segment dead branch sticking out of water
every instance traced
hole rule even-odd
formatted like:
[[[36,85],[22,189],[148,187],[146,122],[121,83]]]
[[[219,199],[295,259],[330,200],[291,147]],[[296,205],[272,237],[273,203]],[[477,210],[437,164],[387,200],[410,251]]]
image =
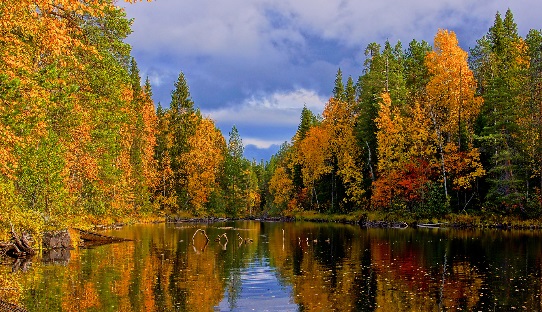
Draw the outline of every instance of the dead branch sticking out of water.
[[[223,234],[216,236],[218,237],[214,240],[217,242],[221,242],[223,236],[225,238],[226,242],[227,243],[228,243],[228,239],[226,233],[223,233]]]
[[[205,251],[206,248],[209,242],[209,239],[204,229],[197,229],[192,238],[192,244],[194,251],[198,254],[204,251]],[[206,239],[204,244],[203,247],[199,248],[196,247],[196,243],[195,241],[196,235],[200,232],[204,235],[205,239]]]
[[[206,230],[201,229],[197,229],[192,238],[192,242],[194,246],[195,244],[194,245],[195,238],[197,233],[200,232],[204,235],[208,243],[209,239],[205,231]]]
[[[249,238],[243,238],[238,232],[237,234],[239,242],[239,246],[240,245],[243,243],[247,244],[248,243],[252,243],[253,241],[253,239]]]

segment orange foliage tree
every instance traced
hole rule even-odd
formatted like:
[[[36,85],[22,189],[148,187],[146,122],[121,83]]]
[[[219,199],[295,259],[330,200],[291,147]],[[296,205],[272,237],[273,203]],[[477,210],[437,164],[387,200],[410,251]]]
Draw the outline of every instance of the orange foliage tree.
[[[186,184],[188,197],[194,213],[199,214],[205,214],[205,204],[207,203],[212,192],[219,187],[217,179],[223,164],[226,145],[225,140],[221,133],[215,126],[213,121],[207,118],[203,118],[197,124],[195,134],[188,138],[189,151],[181,156],[181,162],[185,164],[183,169],[187,182]],[[193,113],[192,118],[198,118],[200,117]]]
[[[424,104],[424,108],[431,120],[441,164],[441,177],[443,181],[444,193],[448,197],[448,180],[451,179],[452,185],[455,189],[470,189],[475,179],[484,175],[484,171],[479,160],[479,152],[473,145],[473,125],[479,113],[483,101],[481,97],[476,96],[476,82],[467,62],[468,54],[459,47],[455,33],[440,29],[435,37],[434,48],[426,57],[426,65],[430,75],[430,79],[426,87],[427,100]]]

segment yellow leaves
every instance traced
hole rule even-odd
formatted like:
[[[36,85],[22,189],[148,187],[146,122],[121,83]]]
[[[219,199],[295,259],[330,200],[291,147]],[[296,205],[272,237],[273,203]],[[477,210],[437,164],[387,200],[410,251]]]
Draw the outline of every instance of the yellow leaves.
[[[282,206],[287,206],[293,196],[294,187],[293,182],[290,178],[285,168],[279,166],[275,171],[269,183],[269,189],[274,198],[273,202],[277,205]]]
[[[196,213],[203,213],[204,204],[208,202],[209,196],[218,185],[217,180],[218,174],[224,160],[225,141],[220,131],[215,126],[213,121],[207,118],[203,118],[197,125],[195,134],[188,139],[188,143],[190,147],[189,152],[181,155],[181,160],[185,165],[184,170],[187,181],[187,190],[190,201]]]
[[[453,185],[454,189],[460,189],[464,190],[469,189],[472,187],[475,180],[485,175],[485,172],[480,161],[480,154],[477,148],[472,148],[467,152],[460,152],[456,144],[448,143],[444,148],[444,157],[445,155],[444,163],[449,172],[456,179],[453,179]]]
[[[317,126],[311,128],[307,133],[305,138],[299,143],[297,156],[298,158],[297,163],[302,164],[302,170],[303,180],[306,185],[313,185],[314,181],[318,179],[323,175],[330,173],[332,169],[330,161],[330,141],[331,139],[329,133],[323,127]]]
[[[482,98],[476,95],[476,82],[467,62],[468,56],[467,52],[463,50],[459,47],[455,33],[447,30],[439,30],[435,38],[434,50],[426,56],[426,65],[431,76],[431,78],[426,87],[428,98],[426,104],[426,109],[436,127],[442,128],[442,133],[457,134],[459,130],[459,122],[464,123],[469,129],[479,113],[482,103]]]
[[[378,167],[380,171],[387,171],[397,166],[401,167],[404,162],[405,157],[408,157],[407,152],[407,144],[405,134],[405,124],[398,108],[392,108],[391,103],[391,99],[388,93],[384,93],[382,96],[382,100],[377,118],[375,120],[377,127],[377,137]]]
[[[149,98],[144,103],[142,115],[144,126],[144,141],[145,141],[143,149],[143,176],[145,177],[145,181],[151,190],[158,184],[157,166],[155,156],[155,151],[158,120],[156,115],[153,101]]]

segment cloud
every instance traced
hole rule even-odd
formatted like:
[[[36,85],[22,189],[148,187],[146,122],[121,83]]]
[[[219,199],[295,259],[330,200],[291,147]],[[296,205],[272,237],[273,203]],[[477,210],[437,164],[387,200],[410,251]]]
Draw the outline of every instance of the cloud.
[[[262,127],[290,127],[298,125],[301,111],[304,106],[310,109],[316,114],[320,114],[327,100],[326,98],[319,95],[314,90],[298,89],[287,92],[277,92],[267,95],[253,96],[247,99],[239,105],[233,105],[213,110],[202,110],[204,114],[209,116],[218,123],[222,124],[226,123],[239,126],[244,126],[248,125]]]
[[[503,14],[508,8],[512,9],[520,34],[525,36],[530,28],[540,29],[539,13],[542,9],[542,0],[509,1],[505,0],[417,0],[405,1],[389,0],[367,1],[345,0],[336,1],[320,0],[235,0],[225,1],[203,0],[157,0],[149,3],[124,4],[128,18],[134,18],[133,33],[127,40],[133,47],[133,54],[138,62],[143,77],[150,76],[155,101],[166,108],[170,100],[170,93],[180,71],[184,72],[195,104],[214,118],[222,129],[230,129],[233,124],[237,125],[242,136],[247,139],[277,141],[291,138],[297,126],[301,109],[304,103],[315,112],[319,112],[333,89],[334,75],[340,66],[345,77],[352,75],[354,79],[363,73],[364,49],[371,42],[383,43],[387,38],[393,43],[400,40],[405,48],[412,39],[432,41],[439,27],[455,31],[463,48],[473,47],[478,39],[488,32],[497,10]]]
[[[270,157],[270,155],[276,154],[279,149],[280,149],[280,145],[272,145],[267,148],[263,148],[250,144],[246,145],[245,144],[244,155],[245,157],[250,160],[257,160],[255,161],[268,160]]]
[[[279,141],[281,140],[267,140],[258,138],[254,138],[246,137],[242,139],[244,147],[245,146],[253,146],[257,148],[258,149],[268,149],[275,146],[279,146],[288,140]]]
[[[341,45],[363,49],[369,42],[389,39],[393,41],[400,39],[407,42],[414,39],[431,41],[438,28],[463,29],[465,22],[486,25],[485,30],[489,27],[497,10],[503,13],[510,6],[516,13],[517,21],[528,20],[521,29],[538,28],[536,12],[542,11],[542,2],[538,0],[527,0],[519,2],[500,0],[446,0],[432,1],[420,0],[404,1],[390,0],[368,1],[345,0],[339,1],[317,0],[262,0],[252,1],[236,0],[224,1],[202,0],[159,0],[150,3],[124,4],[129,17],[135,17],[132,34],[129,40],[141,54],[158,57],[166,55],[177,58],[205,57],[214,58],[218,57],[224,62],[237,64],[242,59],[248,67],[260,62],[276,64],[285,64],[302,54],[311,52],[311,37],[334,41],[337,46]],[[473,33],[466,39],[472,42],[484,33]]]

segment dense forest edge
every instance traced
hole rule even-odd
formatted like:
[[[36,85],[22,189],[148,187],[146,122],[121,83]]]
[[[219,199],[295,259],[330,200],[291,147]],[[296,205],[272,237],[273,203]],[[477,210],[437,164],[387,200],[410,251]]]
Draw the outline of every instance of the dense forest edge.
[[[382,220],[414,222],[448,222],[456,224],[540,224],[542,210],[542,31],[530,30],[525,38],[519,35],[510,9],[503,17],[497,12],[493,25],[470,52],[462,50],[453,31],[438,30],[433,44],[412,40],[405,49],[401,43],[370,43],[365,50],[365,61],[359,77],[344,79],[339,68],[331,95],[320,117],[305,107],[300,113],[299,129],[268,162],[249,160],[243,156],[243,141],[234,125],[227,140],[211,119],[203,115],[192,100],[185,75],[180,72],[167,107],[154,103],[149,78],[143,81],[129,45],[124,41],[131,31],[131,22],[120,7],[110,0],[64,1],[61,6],[46,0],[3,2],[0,8],[0,241],[10,236],[12,228],[32,234],[68,227],[88,228],[97,224],[199,217],[287,217],[308,220]]]

